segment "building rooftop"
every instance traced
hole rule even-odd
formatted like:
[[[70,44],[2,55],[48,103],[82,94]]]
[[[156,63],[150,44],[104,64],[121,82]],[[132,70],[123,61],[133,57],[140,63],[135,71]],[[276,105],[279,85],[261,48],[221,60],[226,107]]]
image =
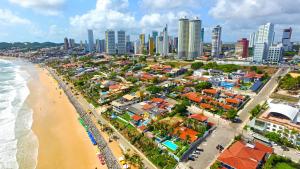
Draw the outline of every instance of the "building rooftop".
[[[227,149],[218,157],[218,161],[219,161],[236,169],[256,169],[267,153],[272,154],[270,153],[274,153],[272,148],[262,144],[258,142],[255,142],[254,145],[248,144],[245,143],[241,141],[238,141],[234,143]]]

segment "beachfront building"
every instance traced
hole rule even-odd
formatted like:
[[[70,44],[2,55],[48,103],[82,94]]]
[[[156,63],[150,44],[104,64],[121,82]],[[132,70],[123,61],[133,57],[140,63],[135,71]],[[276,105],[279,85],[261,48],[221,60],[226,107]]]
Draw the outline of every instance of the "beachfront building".
[[[125,31],[121,30],[120,29],[117,33],[118,44],[117,45],[118,55],[124,55],[126,52],[126,48],[125,35]]]
[[[254,48],[253,62],[259,63],[263,63],[267,57],[269,48],[273,43],[275,31],[274,33],[274,24],[270,23],[266,23],[268,24],[262,25],[260,26],[258,31],[256,35],[256,40]]]
[[[214,57],[219,57],[222,51],[222,44],[221,37],[222,27],[218,25],[214,28],[213,27],[212,34],[212,43],[211,56]]]
[[[154,50],[155,46],[154,39],[155,38],[151,37],[149,39],[148,45],[149,51],[149,55],[153,55],[154,54]]]
[[[300,145],[300,115],[299,108],[294,106],[289,105],[282,103],[276,103],[272,100],[268,100],[268,102],[269,108],[264,112],[257,118],[255,118],[249,122],[249,126],[252,127],[257,130],[263,132],[274,132],[279,133],[282,137],[286,137],[290,142],[296,145]]]
[[[157,37],[156,48],[156,54],[162,55],[161,54],[163,51],[163,36],[159,36]]]
[[[249,41],[249,47],[253,48],[255,44],[256,40],[256,33],[254,32],[250,34]]]
[[[111,30],[107,30],[105,33],[106,50],[106,53],[110,55],[112,55],[116,54],[115,41],[115,31]]]
[[[89,29],[88,32],[88,48],[89,52],[93,52],[94,50],[94,43],[93,30]]]

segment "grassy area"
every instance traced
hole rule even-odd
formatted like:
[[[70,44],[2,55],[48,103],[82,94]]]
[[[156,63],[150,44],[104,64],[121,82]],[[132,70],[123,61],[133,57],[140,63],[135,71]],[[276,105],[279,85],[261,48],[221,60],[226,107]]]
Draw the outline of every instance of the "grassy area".
[[[126,120],[126,121],[130,121],[131,119],[130,115],[127,113],[125,113],[120,116],[120,117]]]
[[[266,162],[263,167],[263,169],[298,169],[300,168],[300,164],[298,163],[296,163],[285,157],[283,157],[278,155],[272,154],[274,155],[271,155],[269,159]]]
[[[270,97],[270,98],[282,100],[290,102],[295,102],[296,104],[299,100],[299,98],[285,95],[280,94],[276,93],[273,93]]]

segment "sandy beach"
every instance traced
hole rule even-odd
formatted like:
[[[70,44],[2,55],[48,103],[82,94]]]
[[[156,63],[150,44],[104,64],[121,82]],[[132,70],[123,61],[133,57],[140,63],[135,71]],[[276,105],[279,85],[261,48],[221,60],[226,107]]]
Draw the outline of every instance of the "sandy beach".
[[[49,75],[48,71],[37,67],[29,72],[32,76],[32,77],[29,83],[30,93],[28,100],[29,105],[33,110],[33,124],[32,129],[37,136],[39,141],[39,147],[37,169],[96,169],[103,169],[107,166],[102,166],[96,156],[97,148],[91,143],[85,130],[77,120],[78,116],[75,109],[69,101],[67,97],[62,90],[58,88],[57,82]]]

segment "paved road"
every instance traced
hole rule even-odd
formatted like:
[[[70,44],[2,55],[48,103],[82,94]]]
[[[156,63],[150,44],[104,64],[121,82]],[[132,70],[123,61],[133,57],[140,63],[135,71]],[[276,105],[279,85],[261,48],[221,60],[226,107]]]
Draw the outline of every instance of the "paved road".
[[[216,149],[216,145],[220,144],[225,147],[229,146],[235,135],[237,135],[243,132],[243,126],[247,123],[250,116],[249,113],[256,105],[267,100],[270,95],[277,86],[278,82],[277,81],[278,77],[283,75],[287,73],[289,69],[285,68],[283,69],[279,69],[271,78],[265,86],[261,90],[257,95],[252,97],[251,99],[239,113],[240,119],[244,122],[239,124],[234,123],[228,124],[220,122],[216,123],[217,127],[213,134],[206,139],[206,142],[203,143],[198,147],[203,149],[205,151],[194,161],[189,161],[185,163],[181,163],[180,165],[199,169],[209,168],[210,165],[215,161],[219,154],[219,153]],[[214,122],[218,121],[215,119],[209,119]]]

